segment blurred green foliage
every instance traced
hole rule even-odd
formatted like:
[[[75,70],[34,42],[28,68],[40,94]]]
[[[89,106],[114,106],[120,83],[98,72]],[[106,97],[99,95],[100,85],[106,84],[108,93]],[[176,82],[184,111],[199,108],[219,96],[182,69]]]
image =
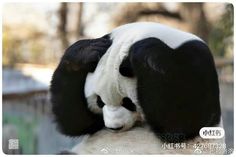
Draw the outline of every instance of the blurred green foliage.
[[[23,154],[35,154],[37,149],[36,146],[36,132],[35,132],[37,125],[38,124],[36,119],[32,118],[32,116],[18,116],[10,114],[4,113],[3,118],[3,125],[6,124],[10,124],[17,127],[17,133],[19,137],[19,144]]]
[[[215,55],[220,57],[224,57],[229,53],[231,53],[227,51],[233,51],[233,25],[234,21],[233,12],[233,5],[231,4],[227,4],[226,6],[226,10],[225,12],[217,23],[212,24],[212,30],[210,31],[209,38],[209,46],[214,54]]]

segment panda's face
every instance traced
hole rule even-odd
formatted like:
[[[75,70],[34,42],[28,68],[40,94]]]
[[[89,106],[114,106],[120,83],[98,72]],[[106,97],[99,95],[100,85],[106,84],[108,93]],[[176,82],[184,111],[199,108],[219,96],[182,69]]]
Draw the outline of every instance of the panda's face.
[[[121,93],[117,89],[113,87],[107,88],[111,82],[109,82],[109,80],[104,81],[104,83],[102,79],[95,79],[96,73],[92,73],[87,76],[87,78],[85,86],[85,94],[88,104],[90,110],[96,113],[102,113],[103,115],[104,122],[106,127],[112,130],[121,131],[126,130],[132,127],[135,123],[137,121],[141,120],[141,114],[140,108],[137,103],[137,101],[131,101],[135,99],[133,98],[135,97],[130,98],[128,97],[128,93],[126,96]],[[132,88],[136,88],[135,84]],[[115,101],[109,101],[113,99]],[[128,80],[124,80],[122,81],[126,81]],[[99,90],[102,89],[104,90]]]
[[[85,96],[90,110],[96,113],[102,113],[104,121],[106,127],[112,130],[118,130],[122,131],[131,128],[135,123],[135,122],[139,121],[143,119],[141,109],[138,104],[137,93],[137,84],[136,78],[132,77],[125,77],[118,71],[122,61],[123,61],[126,55],[122,54],[118,57],[112,57],[112,46],[107,52],[101,59],[98,64],[95,71],[92,73],[88,73],[85,84]]]

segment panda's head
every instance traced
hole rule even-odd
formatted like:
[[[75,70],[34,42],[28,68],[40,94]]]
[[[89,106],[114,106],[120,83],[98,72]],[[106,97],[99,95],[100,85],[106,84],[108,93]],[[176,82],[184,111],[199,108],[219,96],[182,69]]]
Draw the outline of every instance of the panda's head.
[[[135,125],[139,121],[146,121],[158,137],[165,141],[172,142],[179,142],[197,136],[200,129],[205,126],[213,126],[219,123],[220,117],[219,91],[217,75],[212,55],[204,42],[196,36],[170,27],[155,23],[145,23],[128,24],[114,29],[107,37],[88,41],[89,46],[85,47],[77,42],[77,48],[73,49],[75,53],[83,55],[75,55],[80,62],[76,62],[75,70],[72,73],[64,72],[62,64],[67,58],[63,57],[61,63],[55,73],[52,82],[51,90],[53,103],[53,111],[61,128],[66,129],[68,135],[78,135],[95,132],[105,126],[113,130],[125,131]],[[104,44],[104,40],[112,41],[112,45]],[[70,48],[67,53],[71,54]]]

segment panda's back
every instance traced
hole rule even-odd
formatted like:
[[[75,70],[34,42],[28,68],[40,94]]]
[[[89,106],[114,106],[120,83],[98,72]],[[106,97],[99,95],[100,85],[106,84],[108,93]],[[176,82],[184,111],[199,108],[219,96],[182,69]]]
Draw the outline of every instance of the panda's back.
[[[139,22],[137,23],[132,23],[128,24],[118,27],[112,31],[111,35],[111,39],[117,43],[122,43],[127,42],[131,44],[132,44],[140,40],[151,37],[155,37],[155,38],[159,39],[169,46],[169,47],[174,49],[178,47],[187,41],[196,40],[202,41],[203,40],[193,34],[179,30],[169,26],[160,24],[161,23],[145,22]]]

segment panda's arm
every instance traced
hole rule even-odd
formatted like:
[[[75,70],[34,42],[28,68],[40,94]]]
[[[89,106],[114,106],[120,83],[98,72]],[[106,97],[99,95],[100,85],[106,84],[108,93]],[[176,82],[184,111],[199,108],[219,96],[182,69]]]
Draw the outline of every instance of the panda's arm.
[[[87,74],[94,71],[99,60],[109,47],[111,44],[110,40],[105,37],[91,40],[82,40],[75,43],[67,49],[53,75],[50,88],[52,107],[52,111],[55,117],[55,121],[56,121],[61,132],[67,135],[73,136],[77,136],[82,134],[93,133],[100,129],[104,126],[103,120],[101,115],[95,114],[88,109],[86,100],[84,94],[84,86]]]
[[[137,79],[138,97],[147,121],[156,134],[161,137],[162,140],[170,142],[178,142],[195,137],[198,134],[201,127],[208,126],[213,126],[219,123],[220,117],[219,88],[217,75],[213,59],[209,49],[203,42],[196,40],[189,41],[184,43],[174,50],[158,39],[154,38],[147,38],[136,43],[130,48],[129,57],[130,63],[134,74]]]

